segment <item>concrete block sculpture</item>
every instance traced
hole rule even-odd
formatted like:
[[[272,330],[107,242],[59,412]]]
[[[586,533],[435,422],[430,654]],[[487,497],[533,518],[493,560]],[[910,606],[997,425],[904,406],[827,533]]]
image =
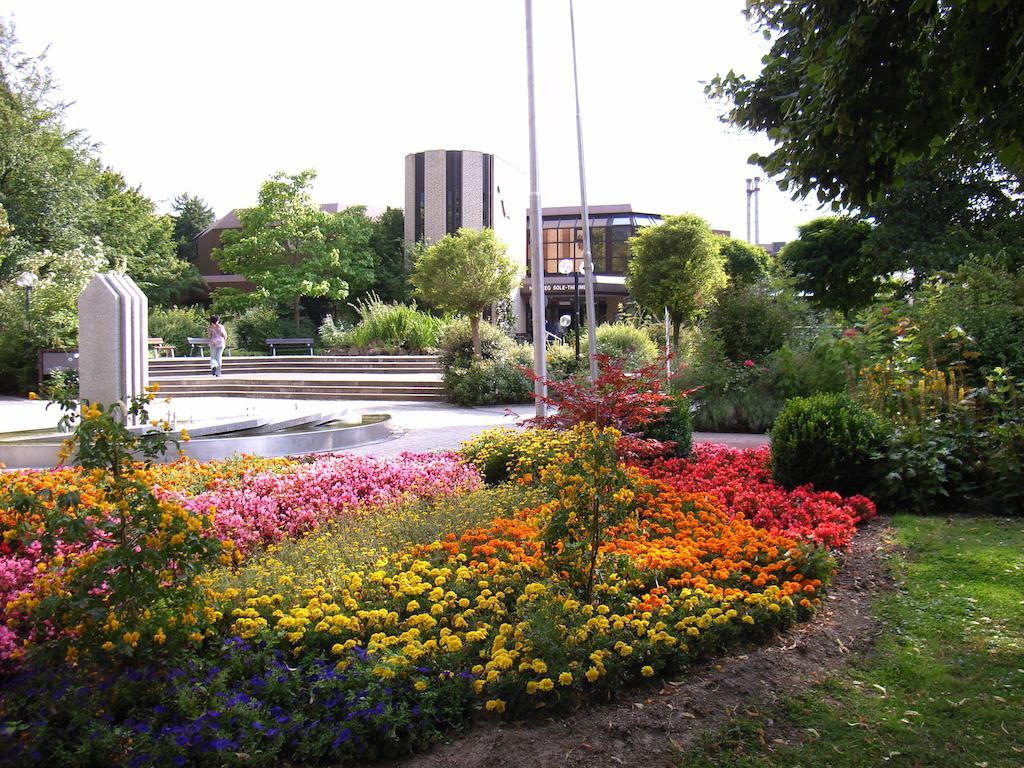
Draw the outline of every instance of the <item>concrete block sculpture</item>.
[[[107,405],[143,394],[148,381],[147,341],[148,337],[148,300],[131,278],[121,274],[105,273],[95,276],[78,297],[79,323],[79,383],[81,401]]]

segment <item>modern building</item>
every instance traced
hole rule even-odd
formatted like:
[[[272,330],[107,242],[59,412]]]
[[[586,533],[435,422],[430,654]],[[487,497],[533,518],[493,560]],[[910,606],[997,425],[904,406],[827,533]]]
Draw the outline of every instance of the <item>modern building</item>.
[[[598,323],[614,321],[628,295],[625,285],[626,268],[630,255],[628,241],[640,228],[661,223],[662,215],[633,211],[630,204],[588,206],[591,237],[591,255],[594,268],[595,296],[595,318]],[[582,273],[584,255],[582,210],[579,206],[542,208],[542,257],[544,265],[545,320],[549,330],[556,328],[560,317],[567,315],[575,319],[576,294],[584,292]],[[524,252],[527,274],[519,290],[520,310],[526,321],[522,331],[532,336],[532,286],[530,275],[529,215],[527,214],[527,244]],[[571,265],[571,269],[565,275],[559,268]]]

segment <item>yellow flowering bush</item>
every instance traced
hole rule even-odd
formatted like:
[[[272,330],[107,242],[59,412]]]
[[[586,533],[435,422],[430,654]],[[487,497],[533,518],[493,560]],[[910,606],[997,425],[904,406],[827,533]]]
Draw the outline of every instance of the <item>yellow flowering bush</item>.
[[[565,456],[574,449],[571,433],[539,428],[513,429],[502,427],[496,427],[483,431],[473,438],[461,444],[460,453],[466,460],[475,465],[486,483],[495,484],[529,476],[534,478],[538,476],[541,469],[549,464],[559,455]]]

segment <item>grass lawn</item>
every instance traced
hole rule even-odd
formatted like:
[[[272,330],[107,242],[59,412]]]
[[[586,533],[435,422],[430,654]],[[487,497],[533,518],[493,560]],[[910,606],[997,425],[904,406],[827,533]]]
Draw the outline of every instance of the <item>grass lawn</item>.
[[[933,518],[898,516],[892,519],[897,548],[890,559],[898,590],[880,598],[873,611],[884,630],[874,650],[825,682],[769,711],[749,710],[706,738],[680,763],[680,768],[712,766],[759,767],[889,766],[1018,768],[1024,764],[1024,521],[973,517]]]

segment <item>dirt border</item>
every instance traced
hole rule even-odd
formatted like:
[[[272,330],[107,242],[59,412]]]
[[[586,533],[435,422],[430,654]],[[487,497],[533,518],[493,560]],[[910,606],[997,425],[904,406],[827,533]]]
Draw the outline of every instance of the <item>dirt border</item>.
[[[680,682],[667,681],[630,690],[611,705],[591,705],[557,719],[520,723],[484,721],[431,751],[386,764],[392,768],[511,768],[515,766],[670,766],[700,737],[723,726],[728,718],[756,706],[772,706],[848,664],[850,654],[871,648],[881,629],[869,611],[877,595],[893,586],[884,562],[890,528],[888,521],[876,520],[859,530],[827,595],[825,607],[811,622],[793,627],[767,645],[696,667]]]

